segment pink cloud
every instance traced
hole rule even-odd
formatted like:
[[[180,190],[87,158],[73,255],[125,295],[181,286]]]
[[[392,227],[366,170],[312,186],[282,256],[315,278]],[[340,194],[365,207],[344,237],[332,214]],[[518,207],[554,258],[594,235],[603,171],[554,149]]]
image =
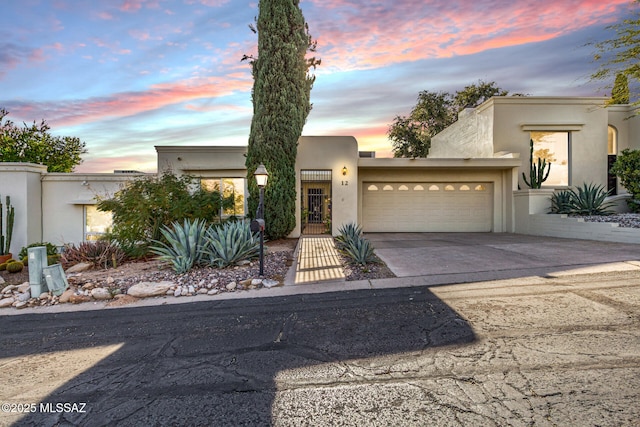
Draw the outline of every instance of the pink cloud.
[[[318,38],[318,54],[327,68],[346,69],[375,68],[395,63],[476,53],[484,50],[547,40],[576,31],[588,26],[603,22],[603,17],[611,16],[609,22],[614,21],[616,12],[629,5],[629,0],[584,0],[531,2],[499,0],[479,0],[472,3],[462,0],[434,1],[399,0],[393,3],[365,2],[350,0],[310,0],[315,6],[315,12],[326,14],[327,18],[320,21],[316,29],[311,22],[311,34]]]
[[[243,79],[233,79],[218,77],[158,84],[151,86],[149,90],[140,92],[128,92],[118,93],[105,97],[74,101],[64,101],[57,103],[52,102],[12,106],[12,114],[21,117],[46,118],[48,122],[57,127],[73,126],[109,118],[130,116],[197,99],[216,98],[230,95],[237,92],[246,92],[251,90],[252,81],[249,76]]]

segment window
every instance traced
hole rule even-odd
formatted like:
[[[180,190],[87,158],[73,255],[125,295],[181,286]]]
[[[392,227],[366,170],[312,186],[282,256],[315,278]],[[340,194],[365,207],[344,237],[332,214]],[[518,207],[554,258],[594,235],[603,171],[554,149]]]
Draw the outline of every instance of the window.
[[[533,161],[536,162],[538,158],[542,158],[551,163],[549,176],[543,185],[556,186],[564,186],[569,185],[569,156],[570,136],[570,132],[554,132],[534,131],[530,133],[530,137],[533,141],[534,145]]]
[[[112,212],[106,212],[98,211],[96,205],[84,205],[84,218],[85,226],[84,241],[96,241],[108,231],[112,225]]]
[[[210,191],[219,191],[223,197],[233,197],[234,202],[233,206],[224,209],[220,214],[222,217],[235,216],[241,217],[245,215],[245,178],[207,178],[205,179],[201,179],[200,183],[202,189]]]
[[[608,125],[608,154],[611,155],[616,155],[617,153],[617,129],[612,126]]]

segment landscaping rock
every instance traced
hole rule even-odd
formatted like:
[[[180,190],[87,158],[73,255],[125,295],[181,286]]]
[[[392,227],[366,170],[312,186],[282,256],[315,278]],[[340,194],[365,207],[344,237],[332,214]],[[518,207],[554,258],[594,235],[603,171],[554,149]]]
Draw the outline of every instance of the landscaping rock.
[[[72,266],[66,270],[66,273],[78,273],[89,270],[93,268],[93,264],[89,263],[79,263],[73,266]]]
[[[108,289],[102,288],[95,288],[91,290],[91,297],[92,297],[97,300],[107,300],[112,299],[112,296]]]
[[[237,284],[234,280],[226,285],[226,289],[230,291],[235,290],[237,288]]]
[[[88,296],[84,295],[77,295],[73,294],[69,299],[69,302],[73,304],[77,304],[90,301],[92,299]]]
[[[17,286],[15,285],[7,285],[2,291],[2,293],[8,294],[12,292],[13,290],[17,288]]]
[[[207,291],[207,295],[215,295],[219,293],[219,289],[212,289]]]
[[[29,304],[28,303],[27,301],[19,301],[15,306],[16,309],[20,309],[27,308]]]
[[[11,307],[15,301],[15,298],[11,297],[7,298],[5,298],[0,300],[0,308]]]
[[[130,287],[127,292],[130,295],[140,298],[150,297],[157,296],[165,295],[166,293],[173,284],[172,282],[166,281],[160,282],[141,282],[137,284]]]
[[[26,292],[30,290],[30,286],[29,282],[25,282],[20,285],[18,285],[16,289],[17,291],[22,293]]]
[[[31,295],[30,290],[26,290],[28,291],[18,294],[17,299],[19,302],[28,301],[31,297]]]
[[[262,285],[267,288],[271,288],[276,286],[279,285],[279,282],[275,280],[267,279],[263,280],[262,281]]]
[[[61,303],[68,303],[72,295],[73,296],[75,294],[74,290],[70,289],[67,289],[59,298],[58,302]]]

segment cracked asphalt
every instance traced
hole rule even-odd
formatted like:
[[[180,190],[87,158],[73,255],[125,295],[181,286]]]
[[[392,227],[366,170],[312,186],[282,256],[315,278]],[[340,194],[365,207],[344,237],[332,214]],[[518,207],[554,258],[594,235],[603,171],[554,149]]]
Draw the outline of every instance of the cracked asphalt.
[[[177,425],[210,426],[328,426],[638,426],[640,414],[640,272],[636,270],[555,277],[531,277],[463,284],[364,290],[74,312],[0,316],[0,404],[36,404],[37,410],[24,413],[0,412],[0,425],[57,426],[170,426]],[[84,404],[83,411],[70,405],[57,412],[55,404]]]

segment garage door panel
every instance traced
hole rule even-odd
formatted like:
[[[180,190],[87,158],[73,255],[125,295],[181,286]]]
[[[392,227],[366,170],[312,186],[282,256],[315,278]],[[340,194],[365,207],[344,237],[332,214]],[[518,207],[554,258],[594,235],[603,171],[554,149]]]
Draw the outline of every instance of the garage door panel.
[[[369,232],[486,232],[492,230],[493,208],[493,184],[476,182],[444,183],[423,182],[417,183],[393,183],[375,182],[364,184],[362,200],[363,212],[363,230]]]

